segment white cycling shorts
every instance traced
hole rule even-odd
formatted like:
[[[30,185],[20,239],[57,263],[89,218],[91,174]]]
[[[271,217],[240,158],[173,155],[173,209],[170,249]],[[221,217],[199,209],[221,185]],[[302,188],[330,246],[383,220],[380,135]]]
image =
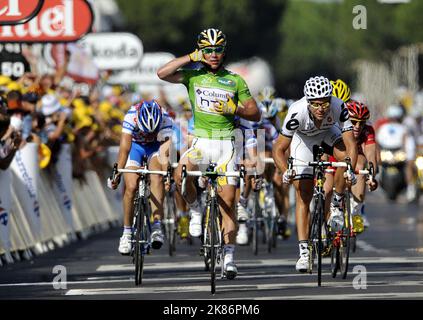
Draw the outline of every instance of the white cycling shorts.
[[[195,161],[199,166],[199,170],[204,171],[208,168],[210,161],[216,164],[216,170],[224,172],[237,170],[236,159],[236,150],[234,142],[231,140],[225,140],[201,138],[195,137],[192,142],[191,147],[180,157],[182,158],[187,157]],[[219,185],[223,185],[228,184],[233,185],[237,185],[238,181],[238,178],[232,177],[220,178],[218,180]]]
[[[340,128],[336,125],[327,131],[314,136],[307,136],[296,132],[293,137],[290,145],[290,149],[291,155],[294,159],[294,163],[298,162],[305,165],[308,161],[309,162],[313,161],[313,145],[322,145],[328,148],[333,149],[334,145],[339,142],[342,138],[342,133]],[[313,168],[306,166],[295,166],[295,164],[293,168],[296,174],[294,180],[303,179],[313,179]]]

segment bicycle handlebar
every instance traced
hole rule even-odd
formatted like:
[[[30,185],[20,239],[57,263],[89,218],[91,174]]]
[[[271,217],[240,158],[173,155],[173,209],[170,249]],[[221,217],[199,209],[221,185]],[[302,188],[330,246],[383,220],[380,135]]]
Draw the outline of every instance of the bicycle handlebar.
[[[245,169],[244,165],[241,165],[241,167],[239,171],[230,171],[224,172],[210,171],[187,171],[186,169],[186,165],[183,165],[182,168],[182,174],[181,172],[182,178],[181,189],[182,195],[185,195],[186,191],[186,177],[189,176],[200,177],[204,176],[207,177],[212,177],[216,178],[221,177],[239,177],[241,180],[240,185],[241,193],[243,193],[244,189]]]
[[[128,173],[145,174],[155,174],[165,176],[168,174],[168,171],[151,170],[145,169],[118,169],[118,172],[124,173]]]

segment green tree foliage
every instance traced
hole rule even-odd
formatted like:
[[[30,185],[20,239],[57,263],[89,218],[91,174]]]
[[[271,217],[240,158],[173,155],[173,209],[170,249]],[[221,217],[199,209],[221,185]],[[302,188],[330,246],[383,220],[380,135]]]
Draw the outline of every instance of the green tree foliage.
[[[332,79],[341,78],[349,82],[354,88],[354,61],[361,59],[387,60],[392,52],[400,46],[423,41],[423,0],[412,0],[410,4],[392,5],[381,4],[374,0],[312,1],[300,0],[234,0],[230,1],[220,0],[153,0],[117,0],[128,26],[127,30],[139,35],[143,42],[146,51],[168,51],[178,56],[189,52],[194,49],[196,37],[201,30],[208,27],[216,27],[222,29],[228,37],[228,62],[255,56],[259,56],[270,62],[273,68],[279,92],[285,96],[297,97],[301,94],[304,81],[310,76],[320,74],[328,76]],[[358,5],[365,6],[367,15],[367,30],[353,29],[353,8]]]

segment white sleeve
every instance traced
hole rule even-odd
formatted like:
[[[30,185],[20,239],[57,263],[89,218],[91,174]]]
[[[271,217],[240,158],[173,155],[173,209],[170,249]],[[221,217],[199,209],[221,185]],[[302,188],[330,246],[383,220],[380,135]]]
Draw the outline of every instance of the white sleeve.
[[[302,106],[298,103],[293,105],[289,108],[289,109],[288,113],[284,120],[284,122],[280,131],[280,133],[284,136],[291,138],[298,129],[300,126],[301,117],[301,113],[299,109]]]
[[[334,108],[335,112],[335,118],[339,124],[340,128],[341,128],[342,132],[353,130],[353,127],[351,122],[349,118],[349,113],[347,108],[343,102],[340,107],[336,107]]]
[[[124,118],[122,125],[122,133],[126,133],[132,135],[132,134],[136,128],[136,125],[134,117],[135,117],[135,109],[131,108],[127,113]]]

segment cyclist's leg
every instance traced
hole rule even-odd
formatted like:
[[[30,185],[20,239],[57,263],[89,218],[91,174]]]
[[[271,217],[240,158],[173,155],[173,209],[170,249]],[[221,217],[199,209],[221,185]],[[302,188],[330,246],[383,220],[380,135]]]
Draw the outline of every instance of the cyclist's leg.
[[[149,200],[151,209],[151,213],[154,221],[151,230],[151,235],[152,247],[155,249],[160,249],[163,243],[164,239],[163,231],[161,226],[161,222],[163,218],[164,189],[163,176],[159,175],[149,175],[150,183],[150,188],[151,192]],[[148,170],[166,170],[168,161],[167,162],[166,153],[169,148],[170,140],[161,145],[159,150],[159,144],[151,148],[147,149],[147,156],[149,157],[148,166]]]
[[[346,168],[337,168],[334,177],[334,189],[332,200],[330,203],[330,214],[329,223],[333,231],[337,231],[342,229],[344,222],[344,193],[346,185],[344,175]],[[324,145],[328,154],[333,156],[339,161],[343,161],[347,156],[346,148],[344,143],[342,139],[342,134],[340,128],[337,126],[333,126],[328,132],[324,140]]]
[[[234,208],[236,188],[238,184],[238,179],[230,177],[223,177],[218,179],[218,196],[219,206],[222,217],[222,224],[224,247],[224,269],[228,278],[233,279],[237,273],[237,268],[234,261],[234,257],[236,236],[236,216]],[[217,141],[215,140],[210,142],[216,147],[211,154],[211,158],[217,165],[216,170],[223,172],[232,171],[236,169],[236,149],[233,141],[227,140],[223,140]]]
[[[361,215],[361,211],[364,203],[366,189],[366,185],[365,176],[361,175],[358,175],[356,184],[352,186],[351,190],[353,195],[354,205],[352,209],[353,228],[356,233],[360,233],[364,231],[364,224],[363,219]],[[365,168],[367,161],[365,157],[362,153],[359,153],[355,170],[360,170]]]
[[[178,189],[176,189],[174,193],[174,197],[177,211],[178,227],[178,234],[182,237],[180,238],[184,238],[188,237],[189,231],[189,206],[180,193]]]
[[[247,175],[245,179],[245,186],[243,195],[240,191],[240,186],[236,190],[236,199],[238,199],[236,206],[236,213],[238,225],[238,229],[236,237],[236,243],[240,245],[248,245],[248,233],[247,222],[250,217],[248,206],[248,200],[250,192],[252,187],[251,176]]]
[[[178,191],[182,196],[186,202],[190,209],[191,217],[189,228],[190,235],[194,237],[199,237],[202,233],[202,214],[201,210],[200,205],[197,200],[197,194],[196,187],[194,183],[194,177],[190,176],[186,177],[186,189],[185,194],[182,195],[182,179],[181,175],[182,171],[182,166],[186,164],[187,171],[198,170],[199,168],[198,164],[200,164],[203,160],[202,152],[197,146],[199,143],[198,138],[194,138],[192,143],[192,147],[185,152],[181,157],[179,164],[175,171],[175,181]]]
[[[294,165],[294,170],[296,174],[294,181],[294,185],[296,193],[296,222],[299,244],[299,258],[296,264],[296,270],[302,272],[308,271],[309,267],[309,250],[308,246],[309,218],[309,208],[313,193],[313,170],[311,167],[297,166]],[[313,161],[313,157],[312,146],[321,143],[322,139],[318,136],[313,137],[309,137],[295,133],[293,137],[290,148],[291,155],[295,160],[307,162]]]
[[[139,175],[132,173],[124,173],[124,178],[125,186],[123,200],[123,206],[124,218],[123,220],[124,228],[122,237],[120,239],[119,247],[118,251],[122,254],[128,254],[131,252],[132,244],[132,229],[134,214],[134,198],[138,188],[138,183]],[[138,144],[132,143],[131,149],[128,158],[127,162],[125,166],[126,169],[136,169],[140,168],[143,157],[145,153],[144,149]]]
[[[218,193],[219,197],[219,206],[222,217],[222,224],[224,247],[224,269],[227,274],[231,273],[230,278],[234,278],[237,273],[237,268],[234,262],[235,243],[236,237],[236,217],[234,209],[235,197],[236,186],[228,184],[223,186],[219,187]]]
[[[309,269],[309,254],[310,254],[308,246],[309,230],[309,209],[313,194],[313,179],[300,179],[295,181],[294,180],[294,185],[296,193],[296,222],[299,244],[299,258],[296,264],[296,270],[302,272],[307,272]]]
[[[324,185],[325,197],[327,199],[332,199],[333,194],[334,180],[334,173],[326,173],[325,176],[325,181]],[[330,213],[330,205],[331,201],[326,201],[325,204],[325,219],[326,221],[329,219]]]

